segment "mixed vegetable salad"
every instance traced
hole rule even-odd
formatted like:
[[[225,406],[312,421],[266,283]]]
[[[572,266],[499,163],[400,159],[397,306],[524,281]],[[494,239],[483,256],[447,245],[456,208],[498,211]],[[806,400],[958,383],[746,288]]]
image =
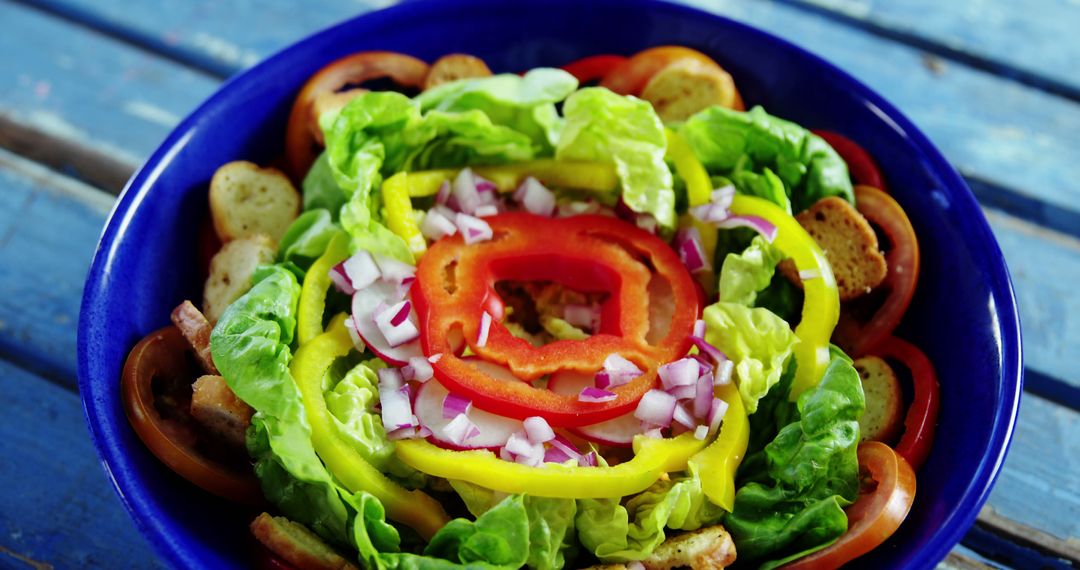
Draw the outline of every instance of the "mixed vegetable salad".
[[[299,93],[289,119],[282,170],[237,161],[220,167],[209,187],[210,221],[200,236],[200,260],[207,277],[201,309],[187,300],[172,313],[174,325],[147,336],[131,351],[121,380],[126,411],[137,433],[163,462],[198,486],[251,510],[261,564],[279,568],[554,568],[605,565],[612,568],[837,567],[879,546],[899,527],[915,498],[915,473],[930,451],[937,411],[937,379],[921,350],[892,335],[911,300],[920,268],[915,232],[872,160],[857,144],[833,132],[813,132],[744,103],[730,75],[707,55],[670,45],[626,56],[602,55],[555,67],[495,75],[476,57],[455,53],[430,65],[404,54],[364,51],[320,69]]]

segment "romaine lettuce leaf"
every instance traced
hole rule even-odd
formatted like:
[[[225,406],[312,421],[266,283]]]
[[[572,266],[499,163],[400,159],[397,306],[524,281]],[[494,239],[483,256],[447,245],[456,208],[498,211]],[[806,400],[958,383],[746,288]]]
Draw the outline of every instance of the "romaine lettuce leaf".
[[[675,196],[672,173],[665,162],[666,140],[663,124],[650,104],[634,97],[618,95],[604,88],[586,88],[575,92],[565,99],[563,111],[566,121],[555,151],[556,158],[566,160],[613,161],[620,181],[624,203],[635,212],[652,215],[663,228],[672,229],[675,224]]]
[[[344,232],[341,228],[333,222],[331,212],[325,209],[319,208],[304,212],[296,218],[283,235],[280,241],[278,251],[278,262],[292,262],[305,271],[325,251],[331,239]]]
[[[742,193],[766,195],[762,190],[766,189],[756,177],[731,176],[735,172],[764,174],[766,168],[777,176],[785,186],[793,211],[800,212],[825,196],[839,196],[854,204],[854,196],[846,164],[826,142],[797,124],[772,116],[759,107],[743,113],[714,105],[694,115],[679,127],[679,132],[711,174],[727,175]],[[773,200],[783,207],[782,200]]]

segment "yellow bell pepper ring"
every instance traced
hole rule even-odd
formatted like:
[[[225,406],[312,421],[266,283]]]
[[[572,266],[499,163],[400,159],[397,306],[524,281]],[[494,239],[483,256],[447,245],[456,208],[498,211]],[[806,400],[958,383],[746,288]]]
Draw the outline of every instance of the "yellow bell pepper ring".
[[[389,479],[369,463],[338,435],[324,400],[322,390],[322,378],[335,359],[348,354],[353,345],[344,324],[344,316],[337,316],[326,332],[319,335],[298,349],[289,368],[302,396],[307,416],[312,432],[312,442],[316,452],[336,479],[351,492],[365,491],[376,497],[384,506],[388,517],[411,527],[427,540],[448,522],[449,518],[440,503],[422,491],[409,491]]]
[[[310,267],[305,275],[300,294],[297,319],[297,339],[302,346],[323,333],[323,319],[327,294],[332,284],[330,273],[331,269],[349,256],[348,238],[344,235],[338,235],[331,241],[326,250]]]
[[[527,177],[531,176],[547,186],[580,190],[602,193],[614,192],[618,187],[618,177],[613,164],[608,162],[580,161],[563,161],[551,159],[540,159],[531,161],[505,165],[472,167],[473,172],[495,184],[497,190],[504,193],[514,191]],[[413,198],[434,196],[443,182],[451,181],[461,169],[440,169],[409,173],[408,186],[408,194]]]
[[[689,463],[695,465],[703,476],[701,480],[702,490],[709,500],[729,512],[733,511],[735,495],[735,474],[746,452],[749,440],[749,425],[747,413],[736,385],[732,381],[715,388],[715,395],[728,404],[717,438],[708,447],[691,457]]]
[[[413,210],[409,193],[409,179],[411,175],[405,172],[400,172],[384,180],[381,188],[381,192],[386,215],[387,226],[393,232],[404,239],[410,251],[415,259],[419,259],[427,249],[426,241],[413,214]]]
[[[457,451],[440,448],[424,440],[400,440],[394,451],[402,461],[420,471],[435,476],[466,481],[500,492],[557,498],[616,498],[641,492],[658,480],[665,472],[683,470],[689,458],[703,448],[708,442],[694,438],[693,433],[686,433],[672,439],[657,439],[638,435],[632,444],[636,455],[630,461],[609,467],[583,467],[551,463],[538,467],[532,467],[503,460],[486,450]]]
[[[690,207],[698,206],[709,202],[712,194],[712,183],[706,170],[683,139],[671,129],[664,129],[667,140],[667,158],[674,162],[676,171],[686,184],[688,203]],[[680,227],[696,227],[701,238],[704,256],[710,262],[714,261],[718,238],[718,231],[716,227],[696,219],[688,214],[683,214],[680,219]],[[717,285],[714,273],[710,272],[699,278],[707,294],[711,296],[715,292]]]
[[[744,195],[736,195],[730,207],[731,212],[738,215],[755,216],[765,219],[778,229],[773,244],[788,257],[792,258],[800,273],[806,272],[815,276],[803,281],[805,296],[800,322],[794,332],[799,341],[794,348],[797,368],[790,394],[791,401],[796,400],[801,393],[817,384],[823,376],[829,362],[829,340],[838,321],[840,309],[838,290],[833,272],[822,250],[795,218],[773,203],[763,199]]]

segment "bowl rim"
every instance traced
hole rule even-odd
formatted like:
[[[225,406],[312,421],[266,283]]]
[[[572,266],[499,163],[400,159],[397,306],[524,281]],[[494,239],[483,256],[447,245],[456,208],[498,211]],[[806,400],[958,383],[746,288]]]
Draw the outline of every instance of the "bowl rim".
[[[185,117],[132,176],[117,199],[103,229],[84,286],[78,326],[78,384],[85,418],[96,450],[109,480],[137,527],[158,554],[175,567],[197,567],[202,565],[168,532],[168,527],[157,518],[149,497],[124,470],[116,471],[113,466],[125,460],[124,453],[98,427],[107,411],[93,397],[99,390],[88,361],[90,321],[86,318],[107,301],[108,268],[127,225],[176,153],[183,149],[203,114],[232,97],[238,88],[279,65],[281,61],[336,32],[363,22],[375,23],[437,10],[477,10],[501,5],[501,0],[406,0],[399,4],[355,16],[324,28],[282,48],[250,68],[224,81],[217,90]],[[933,537],[928,548],[916,552],[913,560],[919,567],[929,567],[943,559],[959,542],[988,498],[1011,445],[1023,388],[1023,348],[1014,288],[1002,252],[976,199],[955,168],[908,118],[880,95],[842,69],[810,51],[760,28],[691,6],[660,0],[593,0],[593,5],[661,11],[683,18],[703,18],[763,39],[844,79],[859,98],[873,105],[872,111],[904,137],[928,161],[945,186],[963,189],[950,196],[967,210],[978,214],[971,220],[977,233],[970,238],[981,243],[992,262],[986,267],[996,318],[1001,364],[1001,385],[997,395],[1001,405],[990,432],[989,445],[990,453],[982,457],[972,479],[956,507],[942,523],[944,533]],[[575,0],[546,0],[536,3],[547,7],[576,6]]]

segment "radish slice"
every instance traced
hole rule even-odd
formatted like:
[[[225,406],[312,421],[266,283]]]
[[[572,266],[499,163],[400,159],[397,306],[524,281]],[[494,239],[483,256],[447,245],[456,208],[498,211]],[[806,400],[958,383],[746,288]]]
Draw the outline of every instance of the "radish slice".
[[[475,408],[468,411],[469,420],[479,429],[480,433],[460,444],[456,444],[446,439],[444,433],[445,427],[453,418],[445,418],[443,412],[444,402],[450,393],[438,381],[421,384],[417,393],[413,411],[421,424],[432,431],[431,438],[433,442],[442,446],[457,449],[497,448],[503,446],[512,433],[524,429],[521,421],[500,416]]]
[[[468,413],[471,407],[471,400],[456,394],[448,393],[443,402],[442,413],[444,419],[452,419],[459,415]]]
[[[385,281],[377,281],[371,285],[354,293],[352,300],[352,321],[357,333],[368,347],[384,361],[395,366],[405,366],[410,358],[422,356],[419,339],[392,347],[375,323],[374,316],[375,309],[382,303],[398,301],[396,286]],[[414,311],[410,317],[414,322],[416,318]]]

